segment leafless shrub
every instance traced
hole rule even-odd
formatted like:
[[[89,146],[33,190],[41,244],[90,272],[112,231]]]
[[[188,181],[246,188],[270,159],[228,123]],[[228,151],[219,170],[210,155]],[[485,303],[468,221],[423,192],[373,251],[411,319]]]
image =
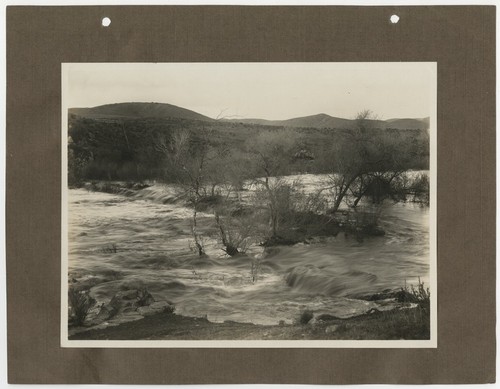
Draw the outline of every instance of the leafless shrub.
[[[150,305],[154,300],[153,296],[150,293],[146,287],[141,287],[143,288],[138,289],[137,298],[137,304],[139,307],[144,306]]]
[[[430,289],[423,284],[425,283],[421,281],[420,277],[418,277],[418,282],[417,286],[411,285],[409,287],[405,284],[397,294],[396,297],[398,301],[403,302],[417,303],[421,306],[428,307],[430,304]]]
[[[232,214],[222,207],[214,210],[216,223],[219,231],[219,236],[224,248],[223,249],[228,255],[233,256],[241,253],[245,253],[252,244],[258,242],[260,234],[259,229],[259,224],[262,218],[257,213],[253,212],[249,214],[239,215]]]
[[[68,290],[69,314],[69,318],[76,326],[83,325],[87,317],[90,310],[95,306],[96,302],[94,298],[89,295],[89,290],[79,290],[70,287]]]

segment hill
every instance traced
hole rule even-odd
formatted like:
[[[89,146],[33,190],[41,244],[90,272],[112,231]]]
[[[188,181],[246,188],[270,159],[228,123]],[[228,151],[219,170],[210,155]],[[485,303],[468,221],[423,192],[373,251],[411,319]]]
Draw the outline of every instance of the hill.
[[[110,104],[89,108],[70,108],[68,114],[91,119],[129,119],[152,118],[175,118],[191,120],[213,121],[213,119],[190,110],[170,104],[158,103],[145,103],[131,102],[129,103],[122,103]]]
[[[334,117],[323,113],[320,114],[283,120],[246,119],[232,119],[227,121],[238,123],[251,124],[282,127],[309,128],[324,129],[328,128],[333,129],[347,129],[355,127],[355,120]],[[429,127],[429,118],[419,119],[405,118],[403,119],[377,120],[367,120],[369,127],[384,129],[388,128],[402,130],[413,130],[418,129],[423,130]]]
[[[264,125],[268,126],[289,127],[314,128],[348,128],[352,125],[351,120],[340,118],[330,116],[326,114],[318,114],[314,115],[283,120],[248,119],[241,119],[227,120],[231,122],[250,124]]]
[[[428,116],[427,118],[417,119],[391,119],[384,121],[387,123],[387,127],[399,129],[429,129],[429,123],[430,121]]]

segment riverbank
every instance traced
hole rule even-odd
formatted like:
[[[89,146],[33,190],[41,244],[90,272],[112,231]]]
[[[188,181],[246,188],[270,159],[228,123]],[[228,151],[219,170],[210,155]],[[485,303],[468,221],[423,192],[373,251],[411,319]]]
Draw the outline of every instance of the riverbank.
[[[204,318],[187,317],[170,313],[164,313],[148,316],[142,319],[103,329],[93,329],[70,336],[69,340],[398,340],[403,339],[424,340],[430,338],[430,329],[429,310],[420,306],[416,307],[383,311],[374,310],[365,314],[345,319],[342,319],[327,315],[312,318],[308,323],[303,324],[259,325],[226,321],[222,323],[213,323]]]

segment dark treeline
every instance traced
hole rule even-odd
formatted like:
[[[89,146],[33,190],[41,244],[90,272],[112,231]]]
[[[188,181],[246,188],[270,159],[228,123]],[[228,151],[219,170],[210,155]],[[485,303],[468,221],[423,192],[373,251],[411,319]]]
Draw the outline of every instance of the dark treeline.
[[[330,173],[339,153],[345,155],[354,153],[361,142],[366,144],[366,156],[378,148],[379,152],[395,154],[404,150],[405,158],[398,158],[398,169],[428,170],[429,148],[429,138],[426,130],[408,130],[365,128],[339,130],[339,129],[284,128],[237,123],[218,122],[214,123],[179,119],[90,119],[69,115],[69,184],[73,186],[88,180],[140,181],[149,180],[158,180],[166,182],[176,182],[176,172],[168,169],[168,161],[173,139],[181,131],[189,135],[190,153],[195,156],[202,148],[201,143],[208,142],[211,147],[231,152],[233,161],[225,160],[229,163],[246,163],[245,175],[253,175],[249,170],[249,162],[254,161],[255,147],[268,147],[267,143],[278,143],[273,146],[284,150],[280,154],[283,163],[279,170],[278,174],[307,173]],[[387,157],[380,167],[387,171],[393,162]],[[263,176],[257,165],[253,166],[255,176]],[[369,163],[381,165],[382,161],[373,160]]]

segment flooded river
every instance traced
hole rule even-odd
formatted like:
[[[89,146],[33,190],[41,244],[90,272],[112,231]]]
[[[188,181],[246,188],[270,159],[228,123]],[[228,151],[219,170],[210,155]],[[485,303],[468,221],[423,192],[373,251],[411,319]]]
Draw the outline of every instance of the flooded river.
[[[69,190],[69,244],[68,271],[70,284],[87,286],[98,303],[107,303],[119,290],[146,287],[156,300],[167,300],[176,305],[176,313],[188,316],[206,316],[209,320],[218,322],[229,320],[262,324],[276,324],[281,320],[290,323],[305,309],[342,317],[356,315],[377,307],[377,303],[355,299],[356,295],[373,293],[401,287],[406,282],[414,284],[419,276],[428,286],[429,272],[429,209],[415,204],[387,204],[381,212],[380,226],[386,231],[386,236],[367,238],[360,242],[341,233],[335,238],[322,239],[312,244],[302,244],[280,248],[277,253],[262,258],[258,279],[253,283],[251,269],[252,257],[261,258],[264,252],[260,246],[251,246],[247,257],[230,258],[223,252],[215,234],[212,238],[204,237],[208,258],[197,258],[189,248],[192,244],[191,225],[192,210],[176,203],[164,201],[170,194],[168,187],[157,184],[138,192],[137,196],[125,196],[74,189]],[[110,324],[140,318],[137,313],[132,312],[109,320]],[[198,214],[200,223],[208,226],[214,223],[213,214]]]

